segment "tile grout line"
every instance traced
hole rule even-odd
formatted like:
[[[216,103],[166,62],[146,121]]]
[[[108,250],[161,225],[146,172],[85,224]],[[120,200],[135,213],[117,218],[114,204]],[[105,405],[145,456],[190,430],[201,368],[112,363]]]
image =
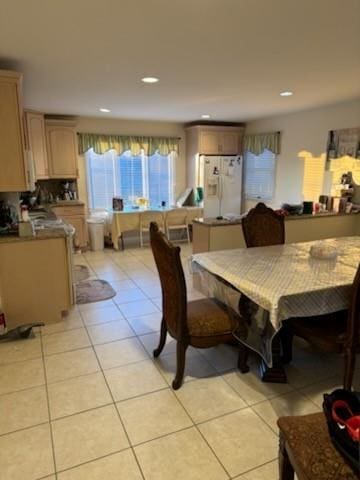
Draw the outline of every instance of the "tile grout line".
[[[97,360],[100,367],[101,372],[107,387],[110,395],[112,399],[112,404],[113,404],[123,430],[126,436],[127,440],[139,469],[141,475],[143,479],[144,480],[145,480],[145,476],[143,472],[137,457],[135,453],[135,451],[131,443],[130,438],[124,424],[116,405],[116,403],[111,389],[109,385],[105,374],[104,373],[101,363],[97,355],[97,353],[93,345],[92,344],[92,348]],[[85,326],[86,330],[88,329]]]
[[[55,447],[53,431],[51,419],[50,404],[48,387],[47,380],[47,374],[46,369],[44,352],[43,345],[43,339],[41,331],[40,332],[41,345],[42,357],[43,371],[44,373],[45,387],[47,403],[48,412],[49,424],[51,443],[53,457],[53,461],[55,480],[57,479],[57,472],[55,451]]]
[[[276,460],[278,460],[278,457],[276,457],[256,467],[255,467],[241,473],[240,476],[241,478],[243,475],[247,475],[247,474],[257,470],[269,464],[270,464]],[[237,479],[238,477],[238,475],[234,475],[236,476],[231,477],[231,479]]]
[[[207,445],[210,450],[211,451],[221,467],[222,467],[225,473],[228,477],[230,480],[231,476],[230,474],[221,461],[218,456],[208,442],[198,427],[198,426],[194,421],[191,416],[187,411],[184,406],[180,400],[176,395],[176,394],[172,388],[170,386],[170,389],[172,393],[179,403],[184,411],[190,419],[193,424],[193,426],[199,434],[200,436]]]

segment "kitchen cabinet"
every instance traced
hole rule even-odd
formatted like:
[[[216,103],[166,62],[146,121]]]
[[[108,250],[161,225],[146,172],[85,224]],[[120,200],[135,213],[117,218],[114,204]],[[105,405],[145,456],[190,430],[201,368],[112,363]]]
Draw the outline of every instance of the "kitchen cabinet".
[[[0,173],[0,192],[11,192],[24,191],[28,190],[30,183],[30,173],[27,164],[27,159],[25,153],[25,144],[23,124],[22,97],[22,74],[12,71],[0,70]]]
[[[51,120],[45,119],[45,127],[49,168],[49,178],[69,178],[73,179],[78,177],[78,157],[77,138],[75,128],[75,124],[59,120]]]
[[[240,131],[224,131],[220,130],[218,131],[214,131],[200,130],[199,133],[200,138],[199,141],[199,153],[206,155],[231,155],[238,154],[240,150]]]
[[[28,146],[34,163],[36,180],[41,179],[49,179],[49,170],[46,146],[45,127],[44,115],[41,113],[27,111],[25,113],[26,127]]]
[[[186,135],[188,150],[191,150],[192,155],[198,154],[211,155],[235,155],[241,153],[241,143],[244,127],[240,126],[193,125],[186,128]]]
[[[8,329],[14,328],[22,324],[42,322],[49,324],[62,320],[62,312],[70,310],[74,301],[73,294],[72,261],[72,247],[69,237],[59,235],[59,232],[52,235],[44,231],[43,235],[25,238],[14,237],[0,238],[0,294],[2,301],[2,307],[5,313]]]
[[[59,218],[63,220],[72,225],[75,229],[74,244],[79,248],[83,248],[87,247],[88,242],[87,227],[86,221],[85,206],[80,204],[78,205],[73,205],[70,203],[68,204],[63,204],[60,206],[56,206],[52,207],[54,214]]]

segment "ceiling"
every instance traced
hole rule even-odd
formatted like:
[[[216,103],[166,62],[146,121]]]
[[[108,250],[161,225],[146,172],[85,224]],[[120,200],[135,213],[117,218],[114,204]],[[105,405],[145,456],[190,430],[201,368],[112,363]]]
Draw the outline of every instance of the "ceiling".
[[[0,0],[0,66],[24,71],[24,102],[26,107],[49,113],[187,122],[199,119],[202,114],[210,114],[213,120],[242,121],[339,102],[360,96],[360,0],[56,0]],[[159,84],[146,85],[139,80],[145,76],[156,76],[160,78]],[[295,93],[292,97],[281,98],[279,92],[292,89]],[[99,113],[100,106],[111,109],[109,114]]]

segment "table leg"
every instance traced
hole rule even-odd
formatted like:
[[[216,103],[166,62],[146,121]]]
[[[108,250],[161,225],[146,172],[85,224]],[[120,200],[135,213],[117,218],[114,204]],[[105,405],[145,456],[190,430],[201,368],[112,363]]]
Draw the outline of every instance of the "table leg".
[[[272,344],[272,355],[273,365],[270,369],[267,365],[264,360],[261,360],[260,369],[260,376],[263,382],[280,383],[287,383],[287,379],[286,375],[281,358],[281,349],[280,338],[279,334],[276,334],[273,339]]]

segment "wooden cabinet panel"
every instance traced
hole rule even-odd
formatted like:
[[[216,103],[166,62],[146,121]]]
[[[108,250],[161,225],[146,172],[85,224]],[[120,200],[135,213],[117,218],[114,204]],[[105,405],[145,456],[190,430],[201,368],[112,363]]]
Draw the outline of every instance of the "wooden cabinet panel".
[[[87,240],[86,221],[84,216],[71,216],[67,217],[64,217],[64,221],[65,220],[74,227],[76,231],[75,233],[75,237],[74,241],[76,246],[79,247],[83,247],[87,246]]]
[[[197,154],[197,153],[205,155],[238,155],[241,151],[241,139],[244,128],[241,126],[232,126],[201,125],[197,126],[192,126],[187,128],[187,150],[191,156]]]
[[[29,173],[26,167],[24,135],[22,119],[21,90],[21,85],[22,75],[16,72],[4,71],[0,71],[0,173],[0,191],[7,192],[25,191],[28,187],[29,177]]]
[[[236,154],[240,151],[240,137],[238,132],[223,132],[221,136],[221,153],[225,155],[229,155]]]
[[[81,215],[85,215],[84,205],[67,205],[63,206],[59,205],[61,206],[53,206],[52,209],[56,216],[60,217],[67,216],[71,216],[76,215],[74,216]]]
[[[30,112],[26,112],[26,123],[29,148],[31,152],[35,167],[36,179],[45,179],[49,178],[49,171],[46,147],[45,126],[44,115],[40,113]]]
[[[49,161],[49,170],[50,178],[78,178],[77,153],[77,143],[76,132],[72,127],[57,125],[46,125],[47,150]]]
[[[203,131],[201,132],[200,133],[200,153],[207,155],[218,154],[221,141],[221,138],[218,132],[207,131]]]
[[[67,238],[42,238],[38,239],[35,237],[31,240],[17,241],[0,244],[0,292],[2,300],[2,307],[6,313],[8,328],[14,328],[19,325],[31,322],[43,322],[47,324],[58,322],[62,319],[62,311],[69,310],[73,302],[72,285],[72,270],[71,259],[72,253]]]
[[[77,247],[83,248],[87,246],[88,242],[87,226],[86,221],[85,209],[83,205],[71,206],[72,205],[66,206],[56,206],[52,207],[53,212],[57,217],[62,219],[73,226],[76,230],[74,238],[74,242]]]

